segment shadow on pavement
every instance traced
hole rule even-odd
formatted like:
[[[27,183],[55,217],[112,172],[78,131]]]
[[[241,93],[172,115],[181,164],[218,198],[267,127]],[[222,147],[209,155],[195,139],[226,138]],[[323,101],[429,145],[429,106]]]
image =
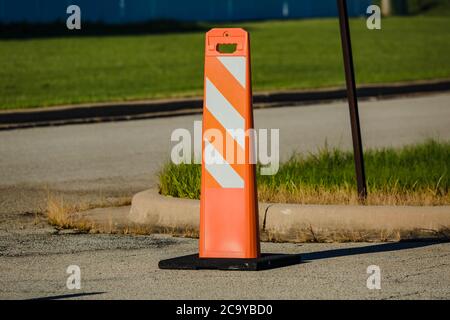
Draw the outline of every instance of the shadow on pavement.
[[[46,300],[50,300],[67,299],[79,297],[89,296],[93,295],[97,295],[107,293],[105,292],[89,292],[85,293],[69,294],[55,296],[51,296],[28,299],[33,301]]]
[[[338,257],[355,255],[364,254],[385,252],[403,250],[424,247],[437,244],[444,243],[444,241],[428,240],[429,241],[408,242],[404,242],[386,243],[380,244],[361,247],[349,248],[337,249],[322,251],[318,252],[306,253],[301,254],[301,258],[303,262],[315,260],[325,259]]]

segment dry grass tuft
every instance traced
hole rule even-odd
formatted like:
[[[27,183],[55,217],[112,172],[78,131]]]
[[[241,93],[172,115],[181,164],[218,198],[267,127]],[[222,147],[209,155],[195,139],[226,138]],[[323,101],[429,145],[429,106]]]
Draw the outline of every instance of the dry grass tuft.
[[[93,224],[86,220],[80,219],[77,208],[78,207],[65,203],[62,197],[49,196],[47,202],[47,214],[48,222],[52,225],[56,226],[62,229],[69,229],[74,228],[80,231],[88,232],[92,230]]]
[[[80,212],[96,208],[116,206],[123,206],[131,204],[131,200],[129,197],[117,198],[111,200],[103,198],[95,203],[81,203],[75,204],[65,201],[63,196],[59,196],[48,192],[47,197],[47,219],[50,224],[62,229],[76,229],[85,232],[96,232],[96,227],[95,223],[83,217]],[[113,229],[112,217],[110,220],[110,228]]]
[[[65,202],[63,197],[49,194],[47,201],[47,218],[49,223],[54,226],[61,229],[74,229],[81,232],[115,234],[134,235],[165,234],[180,237],[198,238],[199,234],[197,229],[190,226],[182,226],[164,227],[152,226],[130,223],[116,225],[111,215],[109,217],[107,223],[99,223],[91,220],[83,216],[82,212],[88,210],[95,208],[112,206],[110,202],[104,202],[93,205],[84,203],[75,205]],[[118,206],[130,205],[130,199],[120,199],[115,202]]]
[[[276,190],[261,184],[258,188],[258,200],[263,202],[284,203],[313,204],[328,204],[359,205],[357,193],[353,187],[347,186],[342,186],[331,188],[302,186],[301,188],[296,188],[281,186]],[[448,205],[450,202],[450,193],[441,194],[432,189],[418,190],[411,191],[392,188],[388,190],[369,190],[368,197],[366,203],[368,205],[400,205],[429,206]]]

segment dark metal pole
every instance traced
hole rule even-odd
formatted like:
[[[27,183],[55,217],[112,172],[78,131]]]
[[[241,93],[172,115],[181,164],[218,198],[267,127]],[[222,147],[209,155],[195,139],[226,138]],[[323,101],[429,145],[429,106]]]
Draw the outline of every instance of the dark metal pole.
[[[339,15],[340,29],[342,46],[344,62],[346,81],[348,99],[351,122],[351,126],[353,145],[358,194],[361,201],[365,201],[367,197],[367,192],[363,154],[360,125],[356,90],[354,70],[350,35],[349,24],[346,0],[337,0]]]

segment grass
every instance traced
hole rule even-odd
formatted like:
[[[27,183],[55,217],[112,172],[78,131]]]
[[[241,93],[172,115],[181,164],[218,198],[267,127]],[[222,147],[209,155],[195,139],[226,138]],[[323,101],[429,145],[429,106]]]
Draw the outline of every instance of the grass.
[[[74,228],[82,232],[91,232],[97,229],[95,222],[84,218],[80,212],[96,208],[115,207],[125,206],[131,204],[131,199],[128,197],[117,198],[113,200],[101,199],[94,203],[84,203],[86,202],[75,203],[72,201],[65,201],[63,196],[54,194],[48,191],[47,198],[47,205],[46,212],[47,220],[50,224],[62,229],[69,229]],[[112,223],[111,225],[111,231],[112,229]]]
[[[76,212],[77,212],[77,208],[75,206],[66,204],[62,198],[58,198],[54,196],[49,196],[47,202],[47,219],[50,224],[58,227],[64,229],[75,228],[83,232],[89,232],[93,228],[93,224],[89,221],[83,220],[78,219]]]
[[[49,193],[47,197],[47,208],[46,212],[47,222],[58,229],[72,229],[80,233],[90,233],[94,234],[99,233],[127,235],[136,235],[165,234],[182,237],[198,237],[198,231],[188,226],[181,226],[163,227],[147,224],[141,224],[129,222],[125,223],[116,223],[111,216],[107,222],[103,221],[97,221],[84,215],[83,212],[95,208],[106,208],[114,206],[125,206],[131,204],[131,199],[126,197],[117,199],[112,203],[107,201],[103,201],[94,204],[82,203],[73,204],[67,201],[61,196]],[[39,222],[37,215],[35,218],[35,225]]]
[[[196,30],[178,33],[137,35],[75,36],[26,39],[0,39],[0,110],[92,102],[132,100],[201,95],[202,87],[204,33]],[[255,91],[328,87],[344,85],[344,78],[338,24],[337,19],[314,19],[306,20],[251,22],[232,26],[242,26],[251,33],[253,82]],[[380,83],[445,78],[450,78],[450,38],[449,17],[418,16],[382,18],[382,30],[367,30],[364,19],[352,19],[351,23],[356,70],[358,83]]]
[[[366,204],[379,205],[437,205],[450,204],[450,142],[440,142],[433,140],[429,140],[421,144],[406,146],[400,149],[389,148],[368,150],[364,154],[369,197]],[[277,174],[272,176],[261,176],[257,169],[257,181],[258,197],[260,201],[272,202],[312,204],[358,204],[355,182],[353,156],[351,152],[342,151],[325,147],[316,154],[294,154],[287,162],[280,164],[280,168]],[[199,199],[201,169],[200,165],[175,165],[168,162],[161,171],[159,177],[160,192],[164,195],[184,198]]]

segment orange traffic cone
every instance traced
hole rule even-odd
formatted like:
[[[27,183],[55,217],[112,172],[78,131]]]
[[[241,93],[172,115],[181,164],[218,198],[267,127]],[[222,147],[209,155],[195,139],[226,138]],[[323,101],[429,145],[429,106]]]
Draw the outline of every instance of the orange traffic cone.
[[[159,267],[163,269],[213,269],[236,270],[259,270],[300,263],[299,255],[260,254],[257,195],[256,190],[255,159],[251,129],[253,129],[253,119],[249,37],[247,32],[240,28],[229,28],[223,29],[215,28],[206,33],[205,52],[204,99],[203,114],[201,198],[199,254],[159,261]],[[229,53],[221,52],[220,45],[234,45],[234,51]]]

